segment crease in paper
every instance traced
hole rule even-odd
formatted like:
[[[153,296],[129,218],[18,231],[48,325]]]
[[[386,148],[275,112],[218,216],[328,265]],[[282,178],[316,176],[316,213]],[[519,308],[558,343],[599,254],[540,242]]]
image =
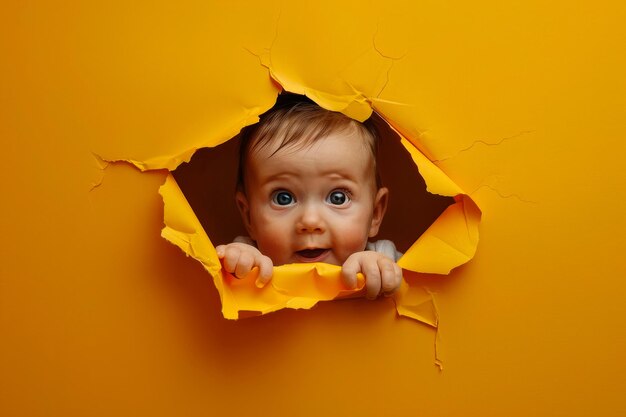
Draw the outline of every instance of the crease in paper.
[[[350,88],[351,92],[346,94],[336,94],[327,92],[307,86],[296,79],[296,74],[286,74],[277,72],[271,63],[271,50],[261,55],[256,55],[259,59],[261,65],[267,69],[271,78],[285,90],[294,93],[307,96],[322,107],[328,110],[340,112],[356,120],[362,122],[368,119],[372,113],[371,99],[348,83],[345,84]]]

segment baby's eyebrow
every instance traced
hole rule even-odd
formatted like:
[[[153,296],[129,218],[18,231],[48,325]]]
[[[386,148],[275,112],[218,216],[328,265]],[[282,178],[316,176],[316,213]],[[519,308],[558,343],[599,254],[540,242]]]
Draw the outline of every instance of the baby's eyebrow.
[[[335,171],[326,174],[322,174],[322,176],[326,177],[332,180],[347,180],[353,182],[358,182],[357,178],[353,175],[346,173],[339,172]]]
[[[289,179],[297,176],[296,174],[287,172],[279,172],[281,173],[272,174],[265,177],[261,177],[264,183],[265,182],[277,181],[280,180]]]
[[[298,181],[296,174],[285,172],[282,172],[274,174],[270,174],[266,176],[260,175],[258,177],[258,182],[260,185],[264,185],[276,183],[282,183],[289,182]]]

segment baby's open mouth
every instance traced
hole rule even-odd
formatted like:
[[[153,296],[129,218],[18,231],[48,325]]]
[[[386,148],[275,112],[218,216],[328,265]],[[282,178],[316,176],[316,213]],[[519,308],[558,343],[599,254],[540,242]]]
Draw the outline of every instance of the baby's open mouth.
[[[297,251],[296,254],[303,262],[313,262],[318,261],[325,257],[325,256],[330,250],[322,248],[318,248],[316,249],[308,249]]]

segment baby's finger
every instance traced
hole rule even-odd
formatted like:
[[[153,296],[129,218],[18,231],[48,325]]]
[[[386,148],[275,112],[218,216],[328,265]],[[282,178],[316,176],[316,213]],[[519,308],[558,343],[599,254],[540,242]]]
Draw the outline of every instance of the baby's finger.
[[[349,257],[345,262],[342,267],[341,274],[342,279],[345,285],[350,289],[356,288],[357,284],[357,274],[361,269],[359,262],[354,257]]]
[[[376,298],[379,294],[381,290],[381,273],[376,259],[369,259],[364,261],[361,267],[362,271],[365,276],[366,284],[365,282],[366,290],[366,298],[372,300]]]
[[[239,278],[244,278],[246,274],[250,272],[254,265],[254,256],[247,252],[242,251],[237,262],[237,265],[235,269],[235,275]]]
[[[394,262],[394,269],[396,277],[396,280],[397,284],[395,289],[394,292],[398,290],[401,287],[402,283],[403,276],[402,269],[398,264]]]
[[[272,261],[269,257],[259,254],[255,261],[259,268],[259,275],[255,284],[257,287],[261,288],[267,284],[272,277],[273,273],[273,265]]]
[[[392,295],[394,293],[400,289],[402,282],[402,268],[399,266],[394,262],[393,264],[394,270],[394,279],[395,285],[390,291],[386,291],[382,294],[387,297]]]
[[[396,290],[397,284],[396,272],[394,267],[394,263],[391,259],[385,258],[381,258],[378,260],[378,264],[381,275],[381,290],[383,294],[389,294]]]
[[[234,273],[237,266],[239,257],[241,252],[238,248],[233,247],[229,247],[224,250],[224,254],[222,260],[224,269],[230,273]]]
[[[224,257],[225,253],[226,246],[224,245],[219,245],[215,248],[217,253],[218,258],[222,259]]]

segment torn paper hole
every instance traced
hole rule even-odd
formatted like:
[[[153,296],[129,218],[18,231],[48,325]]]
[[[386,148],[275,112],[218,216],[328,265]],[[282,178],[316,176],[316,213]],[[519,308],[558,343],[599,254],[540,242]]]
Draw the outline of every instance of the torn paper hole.
[[[238,157],[238,137],[216,147],[201,149],[195,153],[189,162],[181,165],[170,175],[160,191],[165,205],[165,226],[162,236],[202,263],[211,275],[221,297],[223,314],[226,318],[235,319],[252,314],[264,314],[284,308],[310,308],[318,302],[347,296],[363,287],[362,279],[356,290],[346,290],[341,283],[339,266],[323,264],[294,264],[275,267],[271,284],[261,289],[256,287],[254,274],[240,281],[222,270],[213,245],[231,242],[234,236],[245,234],[234,199]],[[383,184],[390,188],[390,206],[377,239],[391,239],[405,255],[398,262],[403,268],[417,272],[447,274],[451,269],[468,261],[474,254],[478,240],[478,227],[480,212],[472,200],[450,179],[409,141],[403,138],[379,115],[374,113],[381,135],[379,163]],[[424,294],[424,288],[413,287],[409,280],[395,298],[398,313],[435,327],[438,323],[423,313],[434,309],[434,302],[430,296],[430,304],[417,294]]]

